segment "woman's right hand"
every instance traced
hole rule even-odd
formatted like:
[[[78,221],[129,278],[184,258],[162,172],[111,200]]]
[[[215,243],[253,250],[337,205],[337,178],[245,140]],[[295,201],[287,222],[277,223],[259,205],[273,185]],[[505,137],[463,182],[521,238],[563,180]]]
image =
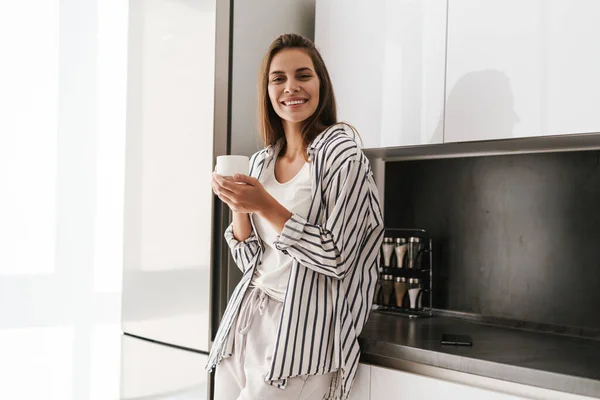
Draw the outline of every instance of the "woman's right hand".
[[[241,242],[247,239],[252,234],[252,228],[248,212],[245,213],[233,211],[233,209],[229,203],[229,200],[225,193],[226,189],[219,184],[214,175],[216,172],[216,167],[212,177],[212,184],[213,192],[218,196],[220,200],[226,203],[233,212],[233,234],[235,239]],[[233,181],[232,177],[219,176],[220,178]]]
[[[220,200],[227,204],[231,209],[230,201],[228,197],[227,196],[227,189],[223,188],[219,183],[215,177],[216,171],[216,167],[214,172],[213,170],[213,174],[211,178],[211,182],[213,191],[214,194],[218,196]],[[226,180],[233,180],[233,178],[231,177],[218,175],[223,179]]]

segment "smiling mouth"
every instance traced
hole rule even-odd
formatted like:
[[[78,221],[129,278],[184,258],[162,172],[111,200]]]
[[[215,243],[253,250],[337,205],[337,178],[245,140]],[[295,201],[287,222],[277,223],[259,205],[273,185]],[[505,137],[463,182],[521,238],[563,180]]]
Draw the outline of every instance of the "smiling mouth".
[[[306,99],[303,99],[299,100],[283,101],[280,103],[286,106],[296,106],[304,104],[309,101]]]

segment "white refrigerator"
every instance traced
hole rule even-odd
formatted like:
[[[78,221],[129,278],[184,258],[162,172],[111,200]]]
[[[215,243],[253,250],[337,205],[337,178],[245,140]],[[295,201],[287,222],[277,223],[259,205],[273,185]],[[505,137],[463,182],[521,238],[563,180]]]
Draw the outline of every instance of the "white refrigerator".
[[[227,259],[220,261],[219,243],[213,243],[213,230],[217,228],[220,205],[214,202],[210,182],[215,152],[225,153],[224,141],[217,140],[215,121],[219,98],[215,99],[217,43],[217,0],[130,0],[128,42],[126,168],[125,188],[122,325],[121,399],[190,399],[205,400],[210,398],[210,378],[204,370],[214,329],[220,314],[220,277],[212,273],[211,265],[227,265]]]

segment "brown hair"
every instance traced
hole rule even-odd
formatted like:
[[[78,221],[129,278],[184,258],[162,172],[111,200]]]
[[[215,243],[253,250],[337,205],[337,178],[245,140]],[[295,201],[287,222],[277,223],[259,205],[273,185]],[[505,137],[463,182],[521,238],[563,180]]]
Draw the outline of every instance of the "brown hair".
[[[258,93],[258,118],[260,134],[265,146],[274,145],[280,138],[284,139],[282,153],[285,149],[285,136],[281,119],[274,110],[268,94],[269,70],[273,57],[283,49],[301,49],[309,55],[313,63],[320,82],[319,103],[315,112],[304,121],[301,132],[305,149],[316,136],[327,128],[336,123],[337,119],[335,97],[330,77],[324,62],[314,43],[301,35],[291,33],[281,35],[272,42],[267,53],[264,57],[260,71]]]

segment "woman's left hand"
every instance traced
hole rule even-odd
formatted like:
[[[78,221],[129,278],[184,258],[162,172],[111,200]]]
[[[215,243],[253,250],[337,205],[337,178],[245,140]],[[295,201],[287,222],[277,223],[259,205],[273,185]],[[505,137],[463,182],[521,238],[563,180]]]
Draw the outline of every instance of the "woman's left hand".
[[[233,179],[224,177],[213,172],[213,189],[220,199],[226,203],[234,212],[247,213],[260,213],[267,209],[273,198],[264,188],[263,186],[256,178],[241,174],[236,174]]]

